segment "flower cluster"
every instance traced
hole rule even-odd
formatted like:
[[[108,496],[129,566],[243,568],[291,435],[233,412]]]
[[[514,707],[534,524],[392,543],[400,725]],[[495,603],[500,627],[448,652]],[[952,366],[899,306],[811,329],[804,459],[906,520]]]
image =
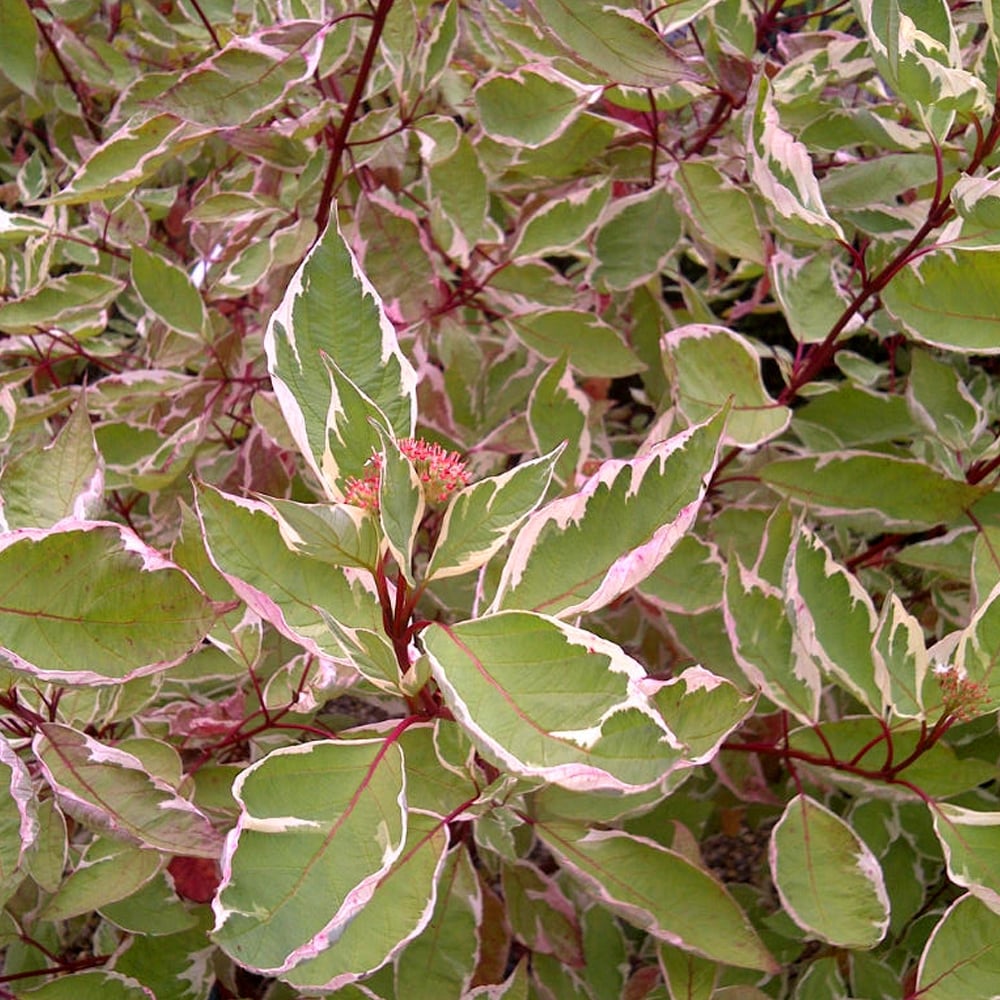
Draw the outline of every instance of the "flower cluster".
[[[447,499],[452,493],[466,485],[470,479],[465,465],[457,452],[448,452],[439,445],[430,443],[422,439],[407,438],[397,441],[398,448],[412,463],[423,487],[426,500],[433,504]],[[350,477],[345,484],[345,502],[374,512],[378,510],[379,489],[382,455],[375,453],[369,463],[373,470],[362,478]]]
[[[944,712],[963,722],[972,720],[979,715],[983,704],[988,700],[989,688],[985,682],[975,682],[970,680],[965,669],[951,665],[939,664],[933,668],[942,692]]]

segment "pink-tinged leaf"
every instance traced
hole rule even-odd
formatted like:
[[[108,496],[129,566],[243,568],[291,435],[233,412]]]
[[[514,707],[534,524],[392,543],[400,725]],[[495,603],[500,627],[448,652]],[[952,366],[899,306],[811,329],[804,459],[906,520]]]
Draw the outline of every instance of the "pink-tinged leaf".
[[[369,975],[386,964],[410,942],[419,938],[430,920],[436,904],[439,877],[446,858],[448,835],[443,823],[435,817],[412,813],[408,817],[407,839],[402,854],[393,866],[378,882],[363,908],[345,927],[328,949],[298,965],[282,977],[295,986],[312,990],[335,991]]]
[[[135,755],[103,744],[62,724],[48,723],[42,725],[33,742],[33,749],[47,781],[64,811],[85,825],[131,843],[165,852],[212,858],[219,856],[223,838],[196,807],[181,797],[162,779],[150,774]]]
[[[581,929],[576,908],[554,880],[528,861],[519,861],[512,865],[505,865],[501,870],[503,892],[507,905],[507,915],[516,937],[532,952],[555,955],[564,964],[582,968],[585,964]]]
[[[596,611],[642,581],[659,565],[694,522],[716,462],[725,413],[652,446],[645,454],[630,461],[609,460],[577,493],[552,501],[530,517],[517,535],[502,574],[492,608],[526,608],[566,617]]]
[[[929,804],[934,828],[942,847],[949,876],[953,882],[967,889],[996,914],[1000,914],[1000,812],[990,812],[971,809],[945,802]]]
[[[62,684],[110,684],[165,670],[184,659],[209,631],[218,610],[185,573],[119,524],[64,521],[54,530],[22,529],[0,537],[0,650],[16,669]]]
[[[315,742],[277,750],[241,773],[232,790],[242,809],[236,827],[228,836],[223,859],[223,885],[213,904],[216,942],[245,967],[272,974],[286,972],[330,949],[371,899],[379,884],[402,854],[407,831],[402,753],[398,745],[380,739],[336,742]]]
[[[13,887],[12,878],[21,867],[26,852],[34,846],[39,833],[39,825],[36,807],[36,796],[27,767],[5,738],[0,737],[0,788],[4,788],[7,794],[0,798],[0,887]]]
[[[556,76],[551,70],[543,73],[533,68],[523,68],[511,74],[491,74],[475,88],[474,97],[484,132],[498,142],[519,147],[536,148],[556,138],[570,125],[584,108],[588,97],[584,88],[565,77]]]
[[[416,415],[416,372],[401,351],[379,296],[363,272],[334,220],[322,235],[291,278],[281,302],[270,318],[264,344],[275,393],[295,442],[332,499],[341,500],[339,452],[349,443],[350,435],[340,431],[333,437],[340,411],[339,400],[329,371],[322,359],[324,353],[353,385],[380,410],[397,438],[412,436]],[[367,423],[357,433],[370,434]]]
[[[883,873],[875,855],[845,821],[817,801],[801,794],[791,800],[773,831],[769,849],[769,861],[775,885],[785,912],[804,930],[838,947],[864,949],[874,947],[884,936],[888,928],[890,906]]]
[[[641,689],[646,671],[613,643],[547,616],[524,612],[502,612],[449,627],[433,625],[422,636],[435,678],[453,715],[484,754],[515,774],[541,778],[570,789],[632,791],[657,785],[683,758],[677,742]]]
[[[615,830],[593,830],[564,823],[536,823],[535,831],[566,868],[600,904],[658,939],[723,963],[775,973],[779,967],[757,935],[746,914],[718,881],[682,856],[646,838]]]

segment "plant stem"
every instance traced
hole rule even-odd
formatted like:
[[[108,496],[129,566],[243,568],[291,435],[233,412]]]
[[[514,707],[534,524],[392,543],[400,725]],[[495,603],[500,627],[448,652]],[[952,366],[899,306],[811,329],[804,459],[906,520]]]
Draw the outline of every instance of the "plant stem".
[[[349,133],[369,79],[381,35],[394,0],[380,0],[373,15],[371,33],[359,67],[355,84],[344,110],[341,122],[332,142],[329,161],[315,219],[319,236],[326,228],[329,222],[333,197]]]

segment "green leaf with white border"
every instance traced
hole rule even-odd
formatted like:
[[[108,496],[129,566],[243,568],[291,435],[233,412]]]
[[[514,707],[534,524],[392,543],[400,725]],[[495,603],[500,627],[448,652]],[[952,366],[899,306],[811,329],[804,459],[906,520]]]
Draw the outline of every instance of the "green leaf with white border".
[[[789,802],[772,833],[769,849],[770,869],[784,911],[804,930],[835,946],[856,949],[869,949],[882,940],[888,927],[889,901],[882,872],[877,859],[867,846],[841,818],[810,797],[800,794]]]
[[[106,745],[67,726],[43,722],[31,745],[46,780],[64,811],[88,827],[140,846],[162,851],[209,858],[219,857],[223,838],[212,826],[207,817],[160,778],[150,774],[136,755]]]
[[[64,684],[112,684],[164,670],[180,662],[203,640],[219,611],[186,574],[123,526],[98,522],[65,521],[53,530],[21,529],[0,537],[0,649],[14,668],[42,679]]]
[[[296,444],[333,499],[340,499],[339,466],[330,430],[337,420],[339,401],[330,373],[321,360],[324,352],[347,379],[383,413],[396,437],[412,436],[416,415],[416,372],[401,351],[392,325],[385,313],[379,296],[363,272],[334,220],[319,238],[292,277],[279,306],[269,320],[264,343],[275,393]],[[351,432],[367,436],[369,427],[358,425]]]
[[[963,353],[1000,354],[1000,252],[985,250],[968,250],[941,249],[923,255],[900,271],[882,293],[883,302],[889,313],[899,321],[913,338],[922,343]]]
[[[595,0],[534,0],[532,5],[546,31],[554,35],[570,56],[616,83],[639,87],[663,87],[691,78],[693,74],[639,15]]]
[[[564,449],[560,446],[550,453],[525,462],[502,474],[482,479],[458,492],[449,503],[425,576],[426,581],[460,575],[480,568],[501,548],[529,514],[533,512],[543,500],[551,480],[556,463]]]
[[[13,334],[22,333],[29,334],[37,332],[35,327],[68,322],[82,318],[87,320],[96,319],[118,296],[125,287],[124,282],[109,275],[80,271],[49,278],[41,287],[18,298],[9,299],[0,305],[0,331]]]
[[[418,530],[426,508],[426,500],[420,478],[413,464],[394,441],[386,440],[382,448],[379,471],[379,519],[388,548],[408,583],[414,585],[412,566],[414,549]]]
[[[157,1000],[152,991],[137,980],[117,972],[93,969],[74,972],[49,981],[43,985],[29,990],[20,990],[17,995],[18,1000]]]
[[[694,666],[686,669],[677,676],[663,682],[647,681],[644,689],[674,735],[683,745],[686,759],[694,763],[707,763],[715,756],[722,742],[749,714],[756,702],[756,694],[745,695],[735,685],[700,666]]]
[[[645,670],[613,643],[549,617],[528,612],[502,612],[452,626],[433,625],[421,634],[435,677],[450,710],[483,753],[514,774],[538,778],[577,790],[635,790],[656,784],[681,759],[681,750],[644,692]]]
[[[0,898],[5,898],[8,892],[13,890],[25,859],[25,855],[35,844],[40,832],[36,795],[28,768],[5,737],[0,736],[0,784],[5,793],[0,800]]]
[[[574,309],[545,309],[539,311],[515,315],[508,318],[507,322],[518,340],[542,357],[551,361],[565,356],[573,369],[582,376],[621,377],[640,372],[645,366],[631,348],[627,346],[616,330],[593,313]]]
[[[1000,915],[1000,812],[989,812],[970,809],[943,802],[929,804],[935,832],[941,844],[949,876],[953,882],[967,889],[995,913]]]
[[[282,539],[294,552],[337,566],[362,568],[374,571],[378,560],[380,541],[374,518],[367,510],[348,504],[308,504],[270,497],[265,501],[276,513]]]
[[[883,603],[875,636],[872,640],[872,653],[877,665],[876,672],[885,676],[887,704],[895,715],[905,718],[920,718],[924,712],[921,692],[929,669],[929,658],[920,621],[907,611],[899,597],[890,591]]]
[[[524,607],[566,617],[593,611],[605,606],[649,575],[693,524],[717,459],[725,412],[650,447],[646,453],[632,460],[608,460],[576,493],[556,499],[531,515],[517,534],[502,574],[492,609]]]
[[[648,839],[616,830],[591,830],[574,825],[548,822],[535,824],[534,830],[570,873],[603,906],[658,939],[726,964],[774,973],[779,967],[756,933],[747,916],[719,882],[681,855]]]
[[[542,74],[531,68],[524,68],[510,74],[492,74],[478,85],[473,94],[483,130],[493,140],[518,147],[536,148],[558,137],[572,122],[585,107],[587,95],[583,88],[551,73]]]
[[[216,922],[213,937],[223,950],[246,968],[278,975],[320,955],[334,944],[370,900],[378,884],[402,854],[407,834],[403,756],[399,746],[387,740],[320,741],[278,749],[240,773],[232,789],[241,811],[236,827],[229,835],[223,859],[223,882],[213,904]]]
[[[554,468],[554,478],[563,485],[572,484],[581,459],[589,456],[591,449],[591,435],[587,425],[591,407],[589,397],[577,387],[568,366],[567,359],[563,356],[540,375],[530,393],[527,412],[528,428],[533,442],[540,455],[563,446]]]
[[[969,449],[986,428],[988,417],[982,405],[976,400],[954,365],[944,363],[927,350],[913,349],[910,353],[910,370],[906,393],[906,402],[910,413],[929,433],[944,442],[949,449],[959,452]]]
[[[197,510],[210,560],[242,600],[263,619],[271,623],[279,632],[316,655],[337,658],[342,649],[327,627],[325,613],[349,628],[381,629],[381,614],[373,590],[366,589],[367,573],[333,566],[290,550],[282,539],[278,522],[271,508],[261,501],[231,496],[200,484],[196,492]]]
[[[876,452],[844,451],[775,460],[758,470],[762,481],[780,494],[808,507],[813,515],[835,518],[849,518],[858,524],[877,523],[880,531],[922,529],[952,522],[964,516],[964,512],[991,489],[990,485],[973,485],[949,478],[925,462]]]
[[[13,454],[3,467],[0,477],[0,526],[5,530],[29,527],[49,528],[66,517],[84,521],[98,514],[102,506],[104,485],[103,466],[83,399],[81,399],[53,441],[43,448],[22,450]]]
[[[610,195],[611,187],[609,180],[604,179],[585,185],[574,185],[560,198],[547,201],[523,223],[511,252],[512,259],[535,259],[546,255],[569,250],[577,246],[597,223],[598,218]]]
[[[433,914],[423,933],[413,939],[395,961],[396,997],[434,996],[439,997],[465,997],[476,968],[480,949],[479,930],[483,917],[482,891],[469,852],[461,849],[449,852],[437,882],[437,897]]]
[[[736,557],[730,560],[726,576],[725,600],[723,606],[724,618],[734,657],[749,680],[761,689],[768,698],[806,724],[818,721],[823,682],[818,666],[801,648],[787,614],[781,591],[745,568]]]
[[[876,630],[878,618],[871,598],[855,576],[836,563],[830,551],[815,534],[803,527],[793,540],[785,574],[785,600],[787,613],[803,650],[842,687],[864,704],[876,716],[881,716],[888,701],[888,679],[879,669],[882,663],[873,656],[872,638]]]
[[[161,255],[135,246],[131,256],[131,274],[133,285],[145,307],[173,330],[198,338],[204,337],[208,330],[208,313],[200,293],[184,270]]]
[[[845,239],[842,229],[827,211],[806,147],[781,125],[770,82],[765,74],[761,74],[752,114],[747,116],[747,149],[751,180],[766,202],[781,229],[791,238],[809,242]]]
[[[445,860],[449,837],[444,826],[436,817],[410,813],[407,820],[407,836],[403,851],[396,863],[375,883],[370,896],[355,917],[347,923],[329,947],[285,973],[283,979],[300,988],[334,992],[369,975],[387,963],[410,942],[419,938],[430,920],[436,902],[439,876]]]
[[[966,894],[950,905],[931,933],[921,955],[917,973],[916,989],[921,1000],[969,1000],[973,997],[997,998],[997,984],[1000,980],[1000,916],[971,894]]]
[[[986,714],[1000,708],[1000,584],[998,584],[974,612],[968,626],[959,633],[954,653],[953,665],[960,675],[975,683],[984,685],[985,694],[976,707],[977,713]]]
[[[791,409],[775,402],[764,388],[760,367],[760,358],[749,341],[724,327],[704,324],[690,324],[671,331],[661,340],[661,353],[676,405],[691,424],[706,420],[732,399],[732,406],[724,433],[724,442],[742,447],[755,447],[783,432],[791,420]]]

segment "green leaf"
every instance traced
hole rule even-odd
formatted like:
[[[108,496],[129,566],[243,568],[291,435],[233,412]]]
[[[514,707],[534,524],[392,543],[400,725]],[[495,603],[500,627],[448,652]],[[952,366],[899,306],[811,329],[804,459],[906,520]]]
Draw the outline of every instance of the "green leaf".
[[[680,164],[675,175],[676,182],[683,194],[683,207],[701,236],[709,245],[737,258],[760,264],[765,262],[762,240],[751,200],[746,192],[731,182],[711,162],[692,159]]]
[[[156,852],[125,844],[111,838],[97,837],[89,844],[76,868],[61,883],[56,893],[45,902],[39,915],[43,919],[53,921],[64,920],[90,912],[124,899],[136,893],[156,875],[163,865],[163,858]],[[221,850],[221,837],[216,845]]]
[[[111,684],[167,669],[184,658],[205,637],[215,618],[216,609],[188,576],[125,529],[111,524],[78,525],[70,522],[47,532],[29,529],[8,533],[0,543],[0,649],[18,670],[61,684]]]
[[[291,551],[282,540],[277,520],[264,503],[229,496],[203,486],[197,492],[197,508],[203,527],[206,544],[214,564],[241,598],[264,619],[272,623],[282,634],[317,654],[337,657],[342,648],[329,631],[323,611],[346,627],[381,628],[381,615],[375,596],[349,580],[342,569]]]
[[[553,140],[570,125],[585,104],[585,94],[582,88],[570,86],[565,80],[557,80],[529,69],[523,69],[511,74],[492,75],[477,86],[473,94],[485,134],[501,142],[534,148]]]
[[[278,749],[245,770],[238,777],[233,790],[241,810],[236,828],[229,838],[223,862],[224,879],[214,905],[216,925],[212,936],[222,949],[247,968],[272,974],[286,972],[322,953],[339,939],[402,853],[407,832],[402,753],[397,745],[383,740],[354,740],[334,742],[320,741]]]
[[[401,452],[397,444],[391,440],[386,442],[382,451],[379,484],[379,519],[388,548],[408,583],[414,585],[412,565],[417,532],[426,509],[426,500],[419,476],[411,460]]]
[[[531,515],[516,537],[503,572],[493,608],[527,607],[566,617],[601,608],[648,576],[692,525],[716,460],[725,415],[721,414],[666,441],[652,445],[647,453],[630,461],[610,460],[576,493],[553,501]]]
[[[622,84],[640,87],[664,87],[692,77],[691,70],[664,44],[659,35],[637,16],[633,17],[618,9],[595,0],[535,0],[534,5],[546,30],[555,36],[571,57],[598,71],[601,77]]]
[[[83,316],[96,316],[117,297],[125,285],[121,280],[106,275],[81,271],[49,279],[42,287],[20,298],[7,300],[0,305],[0,330],[9,333],[33,333],[35,327],[64,322]]]
[[[995,913],[1000,913],[1000,812],[989,812],[970,809],[949,803],[931,803],[929,807],[937,836],[941,843],[949,876],[953,882],[967,889]]]
[[[906,400],[913,417],[931,434],[937,437],[955,451],[968,450],[984,430],[987,422],[986,413],[967,387],[954,367],[939,360],[927,351],[914,348],[910,356],[910,375],[907,387]]]
[[[134,935],[115,957],[115,968],[142,983],[155,1000],[204,1000],[206,980],[197,970],[211,969],[218,958],[218,951],[207,937],[210,923],[205,914],[205,906],[194,910],[198,920],[194,927],[179,933],[167,935]],[[190,975],[178,975],[178,970],[190,970]]]
[[[35,793],[28,768],[5,738],[0,737],[0,786],[5,792],[0,802],[0,898],[4,899],[16,886],[18,874],[22,868],[27,854],[35,845],[41,830]]]
[[[274,389],[294,440],[333,500],[341,500],[339,454],[342,449],[331,437],[331,426],[336,424],[340,402],[330,371],[321,361],[324,352],[344,376],[384,415],[397,438],[412,436],[416,411],[416,373],[400,350],[393,329],[379,299],[333,220],[294,274],[278,307],[271,316],[265,337],[265,348]],[[373,433],[366,424],[350,428],[354,435]],[[337,436],[342,442],[351,436],[338,430]]]
[[[663,361],[677,406],[691,424],[706,420],[731,399],[732,405],[724,435],[724,441],[743,447],[754,447],[782,433],[791,419],[791,411],[773,400],[764,388],[759,358],[751,343],[741,336],[723,327],[703,324],[691,324],[674,329],[664,337],[661,344]]]
[[[450,502],[425,574],[425,581],[465,574],[482,566],[500,549],[523,521],[542,501],[550,483],[555,465],[562,451],[561,446],[550,453],[523,463],[500,475],[486,478],[462,489]]]
[[[730,561],[726,579],[724,612],[726,628],[732,646],[733,656],[749,680],[761,689],[768,698],[806,724],[819,720],[819,702],[823,687],[821,674],[815,662],[798,647],[780,591],[745,568],[737,558]]]
[[[989,489],[950,479],[921,461],[870,452],[846,451],[773,461],[760,470],[761,480],[779,493],[807,506],[814,516],[851,517],[864,523],[876,518],[881,530],[916,530],[955,521]]]
[[[748,137],[748,155],[751,179],[764,199],[781,230],[791,238],[809,242],[832,239],[845,241],[843,231],[828,213],[805,146],[782,126],[774,99],[772,86],[765,74],[759,81]]]
[[[923,630],[918,620],[906,610],[901,600],[894,592],[890,592],[883,603],[877,632],[872,643],[877,672],[885,672],[889,705],[894,713],[901,717],[919,717],[923,716],[922,690],[929,666],[929,659],[924,640]]]
[[[531,861],[519,860],[501,867],[501,885],[512,930],[518,940],[534,953],[555,955],[563,964],[578,968],[585,965],[581,930],[576,909],[554,879],[544,873]]]
[[[661,940],[711,959],[744,968],[775,972],[779,967],[757,935],[746,915],[721,884],[681,855],[650,840],[615,830],[589,830],[567,824],[535,823],[536,833],[567,869],[601,905]]]
[[[622,377],[641,371],[645,366],[614,329],[592,313],[570,309],[548,309],[512,316],[507,321],[518,340],[547,360],[556,360],[564,356],[575,371],[582,376]]]
[[[39,987],[18,992],[19,999],[29,1000],[155,1000],[153,993],[138,981],[118,972],[95,969],[75,972],[55,978]]]
[[[773,831],[769,855],[772,874],[784,911],[804,930],[835,946],[849,948],[868,949],[881,941],[888,927],[889,903],[882,872],[878,861],[867,846],[844,821],[815,800],[800,794],[789,802]]]
[[[658,607],[683,614],[694,614],[720,606],[722,602],[726,568],[715,546],[706,543],[692,535],[685,535],[659,566],[638,585],[643,596],[653,601]]]
[[[917,341],[934,346],[971,354],[1000,354],[1000,252],[943,249],[922,255],[897,274],[882,293],[882,300],[887,309]]]
[[[198,857],[217,858],[220,852],[222,837],[199,810],[180,796],[161,779],[151,775],[136,755],[103,744],[67,726],[54,723],[43,723],[32,745],[47,780],[63,810],[87,826],[139,846]]]
[[[538,208],[523,224],[511,253],[514,259],[535,258],[572,249],[580,243],[594,226],[610,195],[611,185],[607,180],[599,180],[586,186],[574,186],[561,199],[549,201]]]
[[[135,289],[146,308],[171,328],[179,332],[199,338],[204,337],[208,331],[208,314],[200,293],[184,270],[160,255],[135,246],[131,256],[131,275]]]
[[[564,485],[574,485],[577,467],[591,452],[591,438],[588,428],[588,416],[590,412],[590,401],[586,394],[577,387],[568,366],[567,359],[564,357],[554,363],[541,374],[532,389],[529,397],[527,415],[531,437],[540,455],[561,448],[553,473],[556,480]]]
[[[681,221],[676,209],[673,195],[666,187],[658,186],[651,190],[610,202],[602,215],[594,242],[594,259],[589,274],[596,287],[607,290],[626,290],[644,282],[661,271],[667,260],[677,249],[681,233]]]
[[[435,678],[451,711],[482,752],[516,774],[539,778],[573,789],[633,790],[660,782],[680,756],[659,716],[650,705],[638,684],[646,672],[614,644],[551,618],[526,612],[502,612],[449,627],[433,625],[421,635]]]
[[[916,987],[922,1000],[968,1000],[972,997],[992,997],[996,995],[996,985],[1000,978],[1000,916],[973,895],[967,894],[951,904],[933,930],[920,958]]]
[[[22,91],[34,95],[37,75],[37,51],[39,32],[34,17],[26,0],[0,0],[0,72]]]
[[[379,538],[374,519],[370,513],[356,506],[344,504],[306,504],[269,497],[266,502],[276,513],[282,539],[289,548],[302,555],[336,566],[365,568],[374,572],[379,552]]]
[[[98,514],[103,502],[103,469],[85,403],[81,400],[51,443],[43,448],[27,449],[15,454],[4,466],[0,475],[0,523],[11,529],[29,527],[48,528],[65,518],[74,518],[81,521]]]
[[[430,920],[436,900],[438,878],[445,859],[448,837],[445,827],[435,818],[410,812],[407,822],[407,839],[401,856],[374,886],[360,911],[346,924],[331,946],[297,965],[282,977],[297,987],[335,991],[370,974],[387,963],[408,943],[419,938]]]

